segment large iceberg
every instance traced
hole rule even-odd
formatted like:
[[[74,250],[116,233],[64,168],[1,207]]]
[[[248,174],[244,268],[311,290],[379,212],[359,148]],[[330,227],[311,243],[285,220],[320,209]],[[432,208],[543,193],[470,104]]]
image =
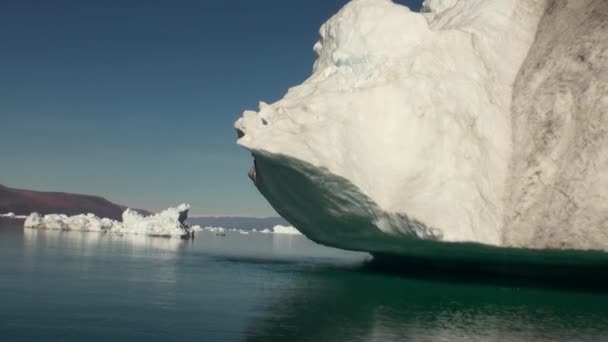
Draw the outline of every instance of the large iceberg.
[[[310,78],[289,90],[282,99],[273,104],[259,103],[259,111],[245,111],[235,125],[239,138],[238,143],[252,152],[254,165],[248,174],[276,211],[312,240],[335,247],[381,253],[398,251],[402,245],[420,242],[471,242],[494,246],[545,248],[608,249],[608,215],[607,70],[608,2],[595,0],[425,0],[420,14],[389,0],[352,0],[320,28],[320,39],[313,48],[318,55]]]
[[[25,228],[86,231],[120,234],[133,234],[159,236],[173,236],[188,237],[192,236],[199,227],[186,224],[187,215],[190,208],[189,204],[182,204],[175,208],[170,208],[153,215],[145,216],[131,209],[126,209],[122,215],[122,222],[117,221],[106,218],[100,218],[92,214],[85,214],[70,216],[59,214],[51,214],[42,216],[37,213],[33,213],[28,216],[23,224]]]

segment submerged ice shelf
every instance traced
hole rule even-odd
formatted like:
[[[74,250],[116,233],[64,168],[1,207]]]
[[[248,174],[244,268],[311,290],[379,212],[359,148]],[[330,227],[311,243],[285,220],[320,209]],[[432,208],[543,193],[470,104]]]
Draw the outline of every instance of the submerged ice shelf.
[[[605,114],[608,110],[608,41],[608,3],[604,1],[470,0],[426,0],[421,14],[388,0],[353,0],[320,28],[320,40],[313,48],[318,55],[311,77],[288,91],[284,98],[272,104],[260,103],[258,112],[246,111],[235,124],[241,145],[251,151],[255,161],[249,175],[276,211],[312,240],[334,247],[380,253],[399,253],[405,250],[423,250],[426,243],[476,243],[493,246],[527,248],[608,249],[608,118]]]
[[[42,216],[37,213],[33,213],[28,216],[24,223],[24,228],[63,230],[85,231],[111,233],[116,234],[133,234],[159,236],[192,236],[199,227],[195,226],[191,227],[185,223],[190,206],[187,204],[182,204],[175,208],[170,208],[153,215],[145,216],[131,209],[126,209],[123,213],[121,222],[105,218],[100,218],[92,214],[69,216],[58,214],[51,214]]]

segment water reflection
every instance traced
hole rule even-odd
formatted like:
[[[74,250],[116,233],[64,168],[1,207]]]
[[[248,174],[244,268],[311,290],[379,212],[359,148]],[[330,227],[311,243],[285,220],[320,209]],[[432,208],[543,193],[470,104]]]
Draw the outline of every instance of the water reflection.
[[[581,340],[598,341],[608,339],[608,296],[600,293],[563,292],[528,288],[506,287],[478,284],[456,284],[405,278],[392,275],[378,274],[361,271],[342,271],[334,269],[317,269],[303,274],[264,310],[266,314],[250,325],[248,341],[286,340],[293,341],[513,341],[576,341]]]
[[[92,232],[64,231],[29,229],[23,229],[24,252],[23,265],[25,270],[36,273],[45,272],[51,274],[44,280],[50,283],[62,274],[75,278],[71,285],[76,287],[75,291],[82,292],[89,288],[93,289],[97,287],[97,282],[107,282],[118,285],[112,292],[108,286],[107,296],[120,296],[125,294],[120,292],[120,283],[129,285],[125,290],[132,291],[136,289],[142,293],[161,294],[151,296],[149,300],[155,305],[166,308],[172,308],[176,306],[179,276],[179,259],[182,254],[181,251],[189,247],[190,241],[177,238],[154,237],[142,235],[117,235]],[[104,296],[97,289],[95,295]]]
[[[23,230],[25,247],[34,250],[41,248],[53,246],[68,246],[73,249],[79,250],[82,255],[89,255],[98,254],[100,248],[106,250],[108,245],[125,250],[130,250],[134,255],[146,250],[173,252],[160,254],[164,257],[175,257],[175,252],[182,250],[190,244],[191,240],[130,234],[121,235],[92,232],[66,231],[54,230],[45,230],[24,228]]]
[[[429,277],[427,264],[421,264],[427,273],[389,273],[363,265],[366,255],[333,250],[314,245],[303,237],[258,234],[217,236],[212,233],[202,233],[192,242],[181,240],[130,235],[120,236],[92,233],[6,229],[0,227],[2,256],[0,260],[2,305],[0,319],[10,332],[0,335],[10,340],[32,331],[34,341],[61,333],[76,340],[85,340],[105,334],[103,339],[140,340],[265,341],[558,341],[608,340],[608,298],[606,293],[563,292],[483,280],[459,281],[453,277]]]

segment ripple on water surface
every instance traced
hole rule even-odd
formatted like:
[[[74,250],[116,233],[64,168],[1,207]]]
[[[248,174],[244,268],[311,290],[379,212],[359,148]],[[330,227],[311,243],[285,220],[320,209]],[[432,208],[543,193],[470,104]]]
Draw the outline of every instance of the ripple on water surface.
[[[226,238],[203,232],[193,241],[132,236],[112,236],[90,233],[23,230],[17,225],[3,223],[0,228],[0,335],[4,341],[77,340],[100,341],[108,339],[138,341],[162,340],[209,341],[485,341],[599,341],[608,339],[608,296],[601,286],[569,288],[569,284],[520,280],[513,283],[502,277],[458,277],[456,273],[440,269],[424,272],[420,263],[403,264],[399,272],[367,263],[368,255],[335,250],[315,245],[302,236],[228,233]],[[595,281],[604,282],[599,274]]]

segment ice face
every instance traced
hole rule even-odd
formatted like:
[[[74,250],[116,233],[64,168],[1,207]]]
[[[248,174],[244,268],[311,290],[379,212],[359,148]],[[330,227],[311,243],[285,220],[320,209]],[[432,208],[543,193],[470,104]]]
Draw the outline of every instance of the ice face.
[[[312,76],[302,84],[290,89],[282,99],[272,104],[260,103],[258,112],[246,111],[235,124],[239,137],[238,143],[252,152],[255,160],[250,176],[260,191],[277,211],[304,234],[317,242],[341,248],[370,251],[373,239],[383,242],[372,247],[382,252],[388,244],[405,239],[450,242],[475,242],[500,246],[509,244],[505,220],[512,215],[510,200],[514,151],[522,151],[521,141],[514,141],[512,99],[520,90],[513,87],[525,59],[534,41],[546,5],[545,1],[515,0],[425,1],[425,13],[416,13],[389,0],[353,0],[320,28],[320,41],[313,47],[318,55]]]
[[[37,213],[33,213],[27,217],[24,223],[25,228],[90,231],[120,234],[134,234],[160,236],[188,236],[193,235],[193,226],[192,228],[185,224],[190,206],[187,204],[183,204],[175,208],[170,208],[156,214],[148,216],[142,215],[135,211],[127,208],[123,214],[123,221],[119,222],[106,218],[100,218],[92,214],[69,216],[57,214],[53,214],[41,216]]]
[[[570,0],[566,1],[550,1],[538,29],[536,39],[520,71],[514,87],[513,108],[513,141],[519,145],[513,151],[509,184],[509,192],[504,232],[505,244],[516,246],[591,249],[608,249],[608,38],[608,1]]]

